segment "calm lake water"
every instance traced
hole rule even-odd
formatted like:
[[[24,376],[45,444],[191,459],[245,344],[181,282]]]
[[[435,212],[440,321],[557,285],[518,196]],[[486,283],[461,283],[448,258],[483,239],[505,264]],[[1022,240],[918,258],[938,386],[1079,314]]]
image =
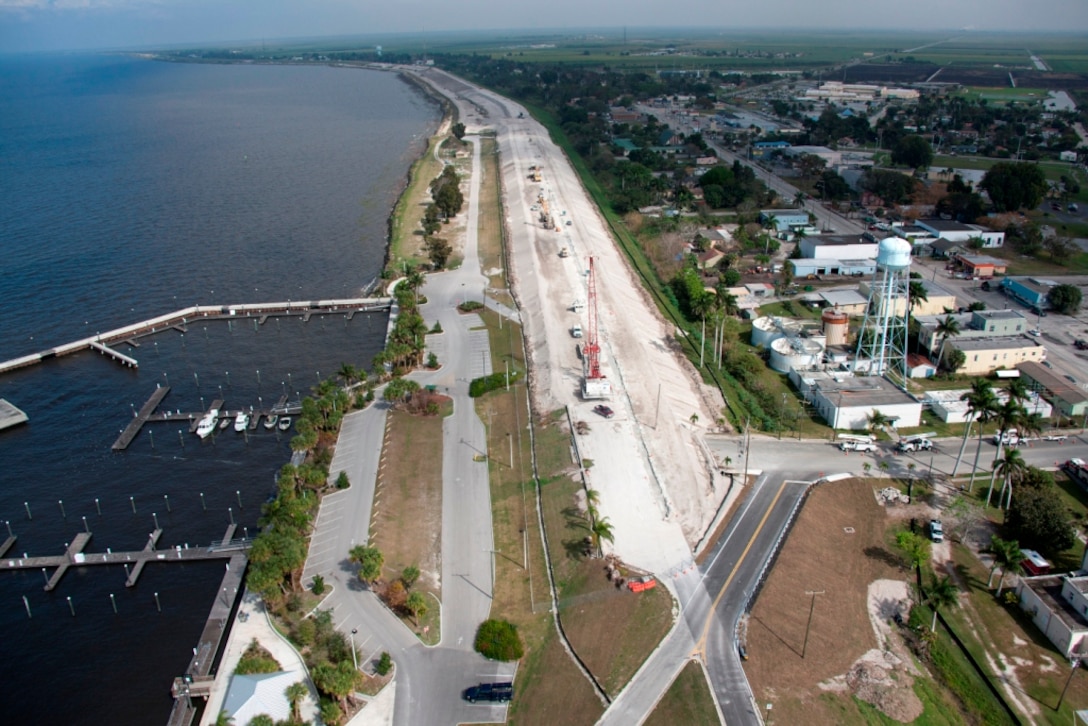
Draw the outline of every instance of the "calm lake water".
[[[118,56],[49,56],[0,59],[0,361],[188,306],[355,296],[377,275],[384,261],[388,217],[409,169],[439,121],[439,108],[393,74],[323,67],[171,64]],[[149,424],[125,453],[111,453],[109,445],[158,384],[172,387],[161,407],[192,412],[221,396],[231,408],[255,407],[302,394],[345,362],[368,366],[384,339],[385,315],[271,319],[262,326],[208,322],[142,339],[139,348],[121,348],[141,362],[136,372],[89,352],[0,376],[0,395],[29,413],[31,424],[0,432],[0,514],[18,538],[10,555],[58,554],[85,525],[94,533],[87,551],[141,549],[157,518],[164,531],[160,546],[203,545],[222,535],[231,517],[252,534],[277,470],[289,458],[288,435],[259,428],[247,437],[228,430],[204,443],[175,424]],[[169,683],[186,668],[221,579],[223,562],[148,566],[135,588],[125,589],[122,568],[71,569],[54,592],[46,593],[40,570],[0,574],[0,624],[5,656],[0,662],[0,710],[6,723],[163,724],[171,707]]]

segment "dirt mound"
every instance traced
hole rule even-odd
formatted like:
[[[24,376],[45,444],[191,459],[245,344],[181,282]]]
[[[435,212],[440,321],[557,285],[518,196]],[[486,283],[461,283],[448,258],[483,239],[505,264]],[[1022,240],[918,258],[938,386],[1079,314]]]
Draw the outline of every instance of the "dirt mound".
[[[891,653],[873,650],[869,652],[853,665],[845,677],[846,684],[852,693],[861,700],[871,704],[887,716],[899,722],[906,723],[912,722],[924,712],[924,706],[912,689],[913,679],[903,667],[903,662]]]

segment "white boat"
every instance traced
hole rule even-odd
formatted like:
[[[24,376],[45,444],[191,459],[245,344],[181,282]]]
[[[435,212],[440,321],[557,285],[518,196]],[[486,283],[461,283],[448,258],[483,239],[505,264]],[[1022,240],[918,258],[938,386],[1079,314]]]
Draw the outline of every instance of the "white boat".
[[[278,420],[278,416],[274,414],[270,414],[266,416],[264,424],[265,429],[270,430],[275,428]]]
[[[196,431],[197,435],[202,439],[206,438],[209,434],[213,432],[218,421],[218,409],[210,409],[198,423]]]
[[[237,432],[243,432],[248,425],[250,417],[246,412],[239,412],[236,417],[234,425],[234,430]]]
[[[225,416],[219,421],[219,426],[220,430],[225,429],[229,426],[231,422],[231,418],[229,416]]]
[[[282,416],[278,421],[277,427],[281,431],[285,431],[289,429],[292,423],[292,420],[290,416]]]

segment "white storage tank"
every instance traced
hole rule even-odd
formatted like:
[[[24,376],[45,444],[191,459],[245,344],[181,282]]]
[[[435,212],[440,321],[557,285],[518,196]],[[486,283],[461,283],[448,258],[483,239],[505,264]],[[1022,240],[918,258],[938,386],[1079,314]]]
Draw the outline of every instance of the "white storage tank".
[[[908,269],[911,265],[911,256],[912,246],[910,242],[904,239],[896,237],[889,237],[881,241],[878,246],[877,263],[878,268],[885,268],[893,270]]]
[[[818,366],[822,359],[824,348],[819,342],[810,339],[782,337],[772,342],[771,346],[769,364],[772,369],[781,373],[787,373],[792,369],[804,370]]]
[[[770,316],[762,316],[753,321],[751,336],[751,344],[757,347],[761,346],[766,347],[770,345],[772,341],[782,336],[782,334],[774,318]]]

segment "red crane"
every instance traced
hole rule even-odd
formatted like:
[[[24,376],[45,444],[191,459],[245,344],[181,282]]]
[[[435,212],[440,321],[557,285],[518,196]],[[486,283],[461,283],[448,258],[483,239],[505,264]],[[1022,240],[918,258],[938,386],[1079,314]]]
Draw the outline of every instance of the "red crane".
[[[583,349],[584,358],[586,362],[585,375],[586,379],[603,379],[600,369],[600,348],[598,339],[597,320],[597,300],[594,265],[594,257],[589,257],[587,305],[588,311],[587,341]]]

